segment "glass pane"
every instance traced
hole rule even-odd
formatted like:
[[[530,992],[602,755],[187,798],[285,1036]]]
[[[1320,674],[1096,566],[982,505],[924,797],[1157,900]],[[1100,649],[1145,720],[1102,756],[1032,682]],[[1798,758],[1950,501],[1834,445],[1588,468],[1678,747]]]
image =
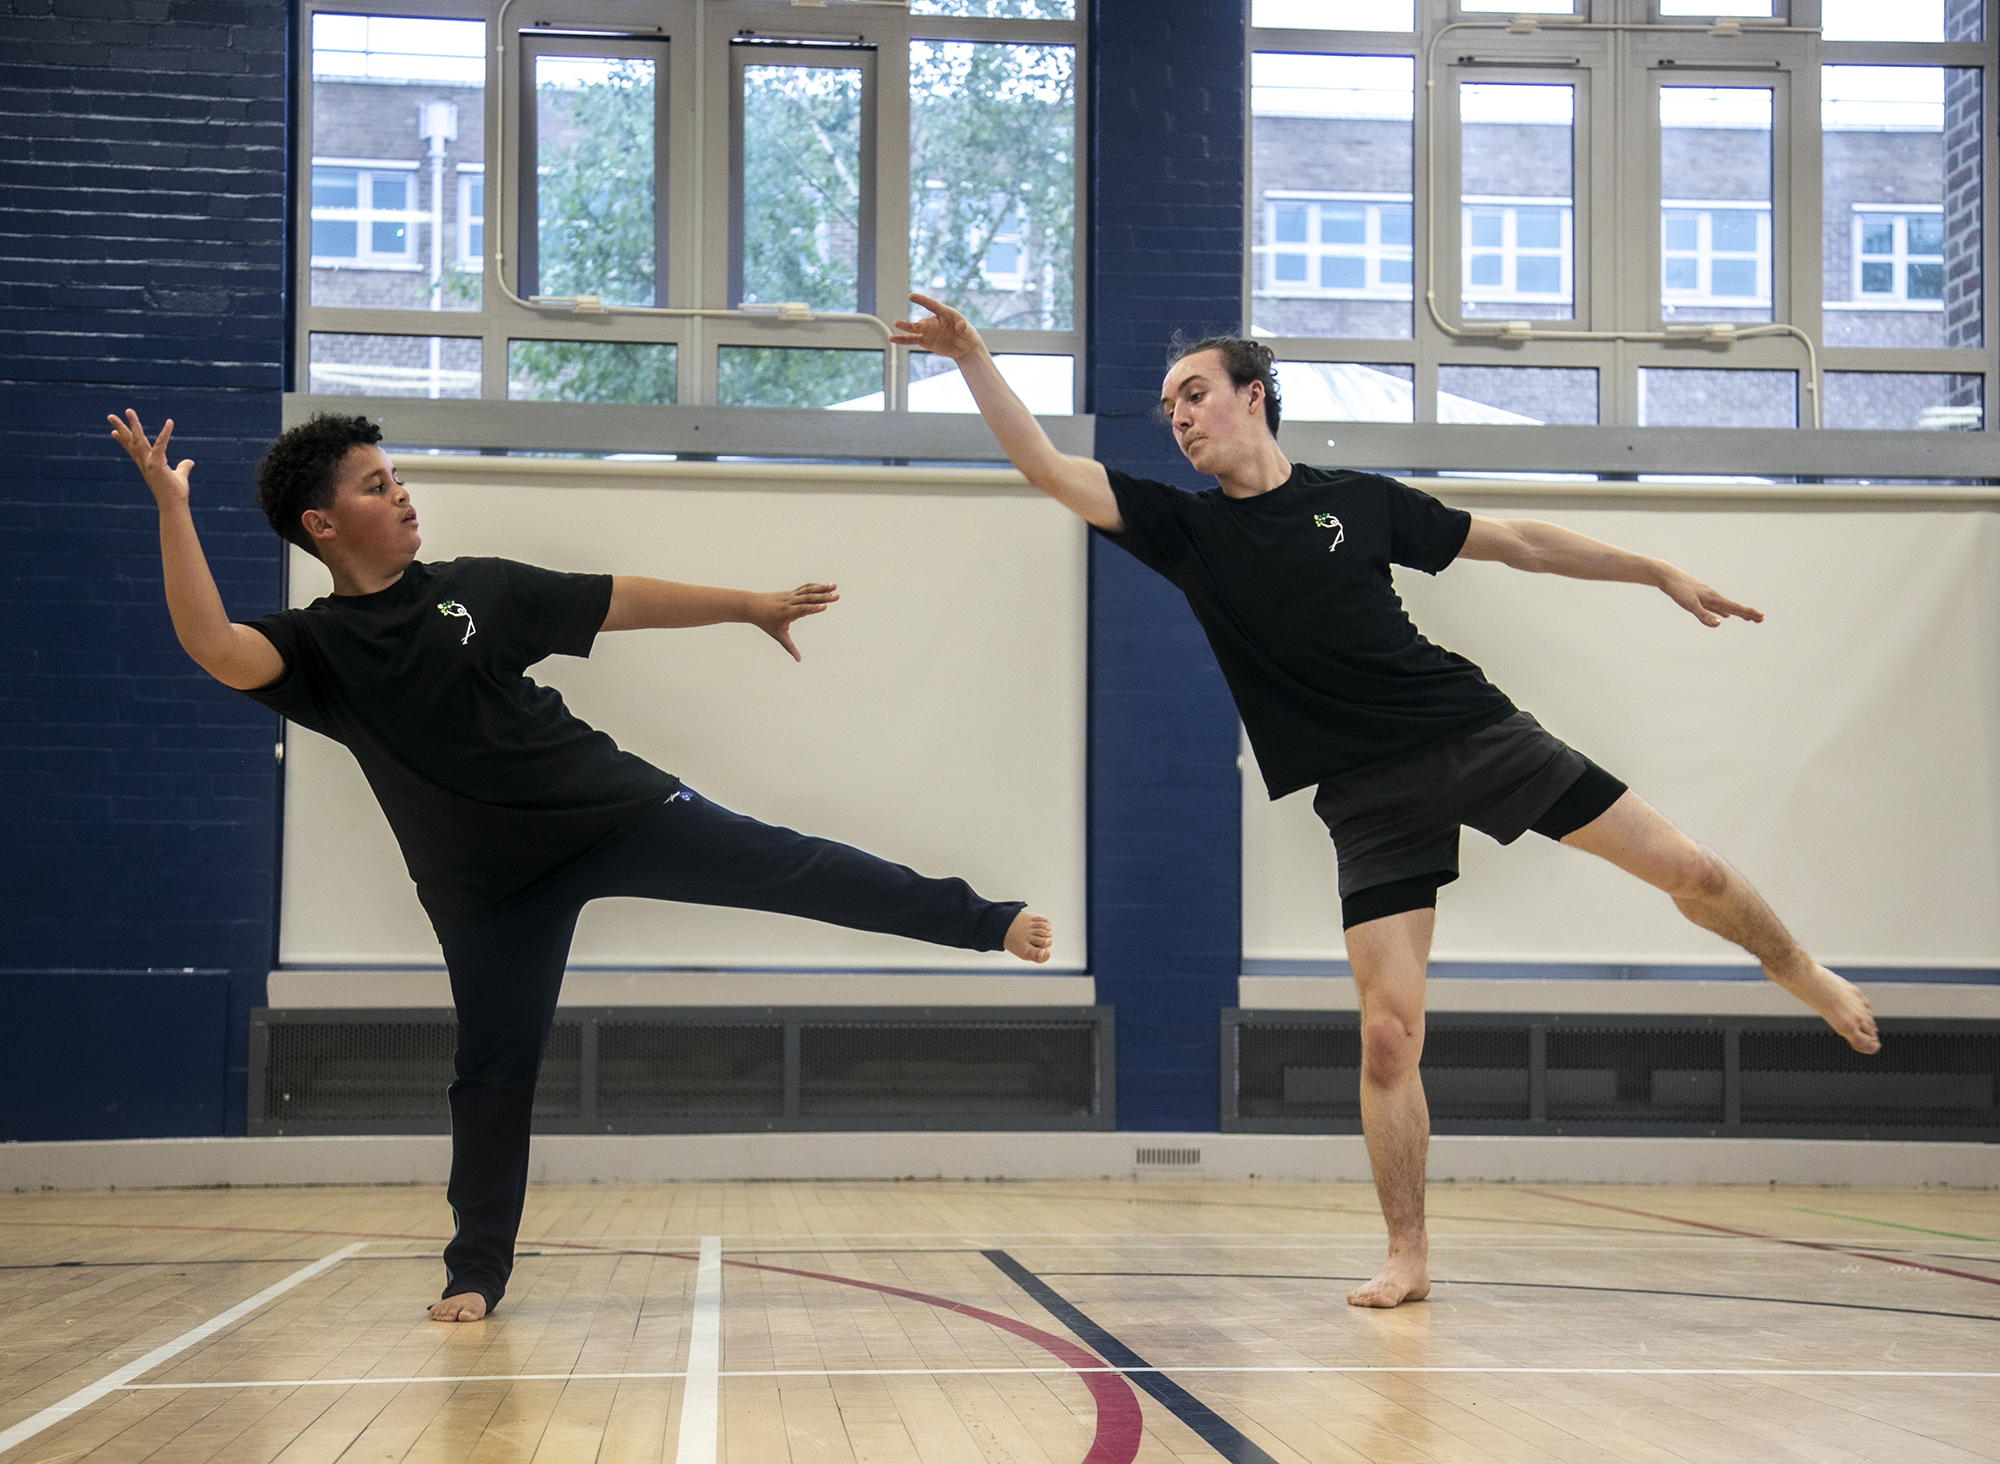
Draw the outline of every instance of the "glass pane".
[[[1414,368],[1408,365],[1289,361],[1274,363],[1282,414],[1289,421],[1375,421],[1409,423],[1414,421]]]
[[[1767,321],[1772,319],[1771,292],[1772,92],[1766,88],[1663,87],[1660,92],[1662,220],[1661,310],[1664,321]]]
[[[1000,373],[1033,414],[1045,416],[1067,416],[1074,412],[1074,359],[1066,355],[1001,354],[993,357]],[[970,414],[979,410],[953,362],[927,353],[912,353],[909,359],[908,401],[911,412]],[[880,409],[882,393],[878,390],[840,406],[856,409]]]
[[[1824,378],[1824,421],[1827,428],[1894,430],[1980,430],[1983,426],[1983,378],[1975,374],[1925,374],[1828,372]]]
[[[1822,69],[1823,181],[1823,337],[1829,347],[1977,348],[1983,344],[1981,138],[1982,72],[1975,68],[1829,66]]]
[[[481,340],[468,338],[312,333],[309,338],[306,391],[317,394],[436,398],[479,398],[481,386]]]
[[[1798,423],[1797,372],[1787,371],[1669,368],[1641,368],[1639,375],[1639,425],[1695,427],[1796,427]]]
[[[1588,368],[1549,368],[1440,366],[1436,420],[1447,423],[1595,425],[1598,421],[1598,372]]]
[[[909,14],[1058,20],[1072,20],[1076,17],[1075,0],[910,0]]]
[[[861,110],[863,78],[860,68],[747,64],[743,69],[740,304],[803,303],[815,310],[852,313],[859,308],[861,217]]]
[[[724,346],[718,350],[718,402],[723,405],[804,408],[882,409],[882,352],[872,351]],[[863,404],[872,392],[872,404]]]
[[[508,399],[600,403],[673,404],[677,398],[677,348],[671,344],[519,340],[508,342]]]
[[[1252,27],[1405,32],[1413,30],[1414,0],[1252,0],[1251,23]]]
[[[1863,0],[1821,0],[1821,33],[1825,40],[1976,41],[1984,39],[1982,18],[1985,0]]]
[[[1573,315],[1572,210],[1574,87],[1480,82],[1460,85],[1462,268],[1463,313],[1469,318],[1567,319]]]
[[[1253,218],[1252,321],[1261,335],[1408,339],[1412,334],[1412,147],[1414,62],[1408,57],[1338,56],[1259,53],[1252,57]]]
[[[910,273],[913,288],[947,300],[979,327],[1066,330],[1074,327],[1075,55],[1073,47],[911,41],[910,51],[911,136]]]
[[[1575,14],[1575,0],[1460,0],[1459,9],[1467,13],[1547,14]]]
[[[312,218],[308,297],[313,306],[454,310],[480,308],[481,271],[465,267],[454,244],[461,232],[460,167],[483,162],[486,29],[483,22],[321,13],[312,17]]]
[[[539,295],[595,294],[611,305],[656,305],[655,208],[656,65],[650,58],[540,56],[536,57],[536,266],[532,289]]]
[[[1777,14],[1771,0],[1659,0],[1659,13],[1663,16],[1697,15],[1704,17],[1714,17],[1719,13],[1734,17],[1751,18],[1770,18]],[[1872,0],[1879,4],[1883,0]]]

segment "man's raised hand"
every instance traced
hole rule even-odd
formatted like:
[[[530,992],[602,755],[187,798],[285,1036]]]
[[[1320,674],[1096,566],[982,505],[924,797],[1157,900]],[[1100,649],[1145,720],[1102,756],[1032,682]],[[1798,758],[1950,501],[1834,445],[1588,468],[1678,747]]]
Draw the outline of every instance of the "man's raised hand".
[[[176,467],[169,467],[167,448],[175,426],[171,418],[166,421],[157,439],[149,442],[135,410],[128,408],[122,421],[115,415],[108,416],[113,437],[138,466],[149,488],[162,507],[186,504],[190,495],[189,477],[194,464],[192,459],[182,460]]]
[[[893,323],[897,333],[890,338],[893,344],[914,346],[955,361],[960,360],[982,344],[980,337],[959,312],[930,297],[914,293],[908,298],[931,313],[930,318],[919,321],[899,320]]]
[[[803,658],[790,637],[789,628],[797,619],[823,612],[839,599],[836,585],[808,583],[791,590],[758,594],[752,597],[750,621],[774,639],[798,662]]]
[[[1731,600],[1679,570],[1672,568],[1660,587],[1668,596],[1708,627],[1718,626],[1724,618],[1734,617],[1760,624],[1765,617],[1762,612]]]

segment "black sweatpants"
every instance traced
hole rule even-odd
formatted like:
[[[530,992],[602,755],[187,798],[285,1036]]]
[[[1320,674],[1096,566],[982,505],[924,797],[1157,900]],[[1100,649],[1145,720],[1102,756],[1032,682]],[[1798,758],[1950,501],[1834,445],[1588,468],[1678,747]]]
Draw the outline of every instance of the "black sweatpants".
[[[505,1292],[525,1198],[534,1092],[577,920],[584,904],[597,897],[624,896],[774,911],[966,949],[997,950],[1023,904],[987,902],[960,879],[934,879],[840,843],[761,823],[684,789],[642,814],[546,882],[442,943],[459,1020],[454,1082],[448,1090],[453,1142],[448,1198],[455,1216],[455,1235],[444,1251],[448,1279],[443,1296],[477,1292],[492,1310]]]

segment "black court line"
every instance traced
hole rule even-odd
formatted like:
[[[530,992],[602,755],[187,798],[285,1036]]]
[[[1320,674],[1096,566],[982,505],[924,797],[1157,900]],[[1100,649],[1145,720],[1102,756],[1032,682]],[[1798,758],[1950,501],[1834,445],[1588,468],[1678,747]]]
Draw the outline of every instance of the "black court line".
[[[132,1268],[149,1267],[228,1266],[271,1264],[310,1264],[318,1257],[291,1258],[270,1257],[266,1258],[233,1259],[157,1260],[114,1262],[92,1261],[70,1261],[43,1263],[0,1264],[0,1271],[24,1271],[60,1269]]]
[[[1124,1370],[1128,1381],[1146,1391],[1231,1464],[1278,1464],[1275,1459],[1213,1410],[1162,1373],[1150,1370],[1150,1364],[1003,1250],[985,1250],[983,1255],[1113,1367]]]
[[[1434,1286],[1451,1286],[1543,1290],[1561,1290],[1624,1295],[1641,1295],[1787,1305],[1940,1318],[2000,1322],[2000,1316],[1808,1299],[1684,1291],[1660,1288],[1629,1288],[1541,1282],[1509,1282],[1454,1279],[1435,1281]],[[1050,1271],[1044,1276],[1176,1279],[1262,1279],[1356,1283],[1370,1279],[1365,1276],[1339,1276],[1284,1273],[1201,1273],[1142,1271]]]

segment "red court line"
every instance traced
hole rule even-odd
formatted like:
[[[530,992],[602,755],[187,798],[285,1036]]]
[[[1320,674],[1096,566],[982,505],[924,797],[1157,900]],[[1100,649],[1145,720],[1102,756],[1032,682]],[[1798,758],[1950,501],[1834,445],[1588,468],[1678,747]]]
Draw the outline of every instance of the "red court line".
[[[1899,1256],[1878,1254],[1822,1243],[1793,1239],[1642,1210],[1608,1203],[1525,1188],[1522,1192],[1536,1196],[1744,1238],[1754,1238],[1778,1244],[1873,1261],[1999,1286],[2000,1278],[1926,1264]]]
[[[1056,1335],[999,1314],[948,1299],[863,1280],[744,1261],[724,1261],[726,1265],[781,1273],[864,1289],[919,1302],[980,1320],[1035,1343],[1077,1371],[1096,1403],[1097,1423],[1092,1445],[1081,1464],[1132,1464],[1143,1433],[1143,1415],[1129,1382],[1094,1354]],[[295,1228],[185,1225],[158,1223],[0,1221],[0,1226],[45,1228],[147,1230],[330,1236],[444,1244],[446,1237]],[[645,1256],[697,1261],[696,1254],[608,1247],[582,1242],[529,1241],[536,1247],[583,1250],[605,1255]]]

